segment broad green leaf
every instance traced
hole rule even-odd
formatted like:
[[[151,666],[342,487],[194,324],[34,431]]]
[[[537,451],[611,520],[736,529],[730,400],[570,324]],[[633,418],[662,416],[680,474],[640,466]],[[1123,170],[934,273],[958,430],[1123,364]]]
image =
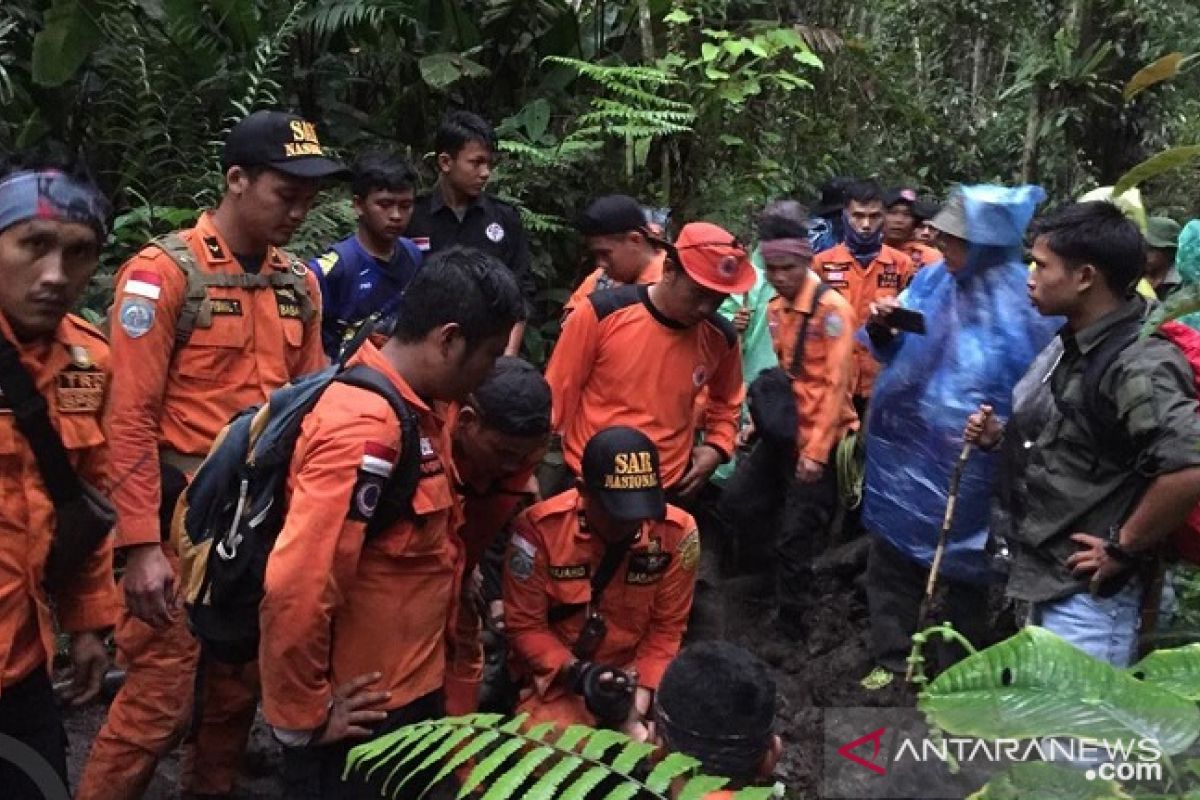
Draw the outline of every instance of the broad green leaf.
[[[987,739],[1067,736],[1114,742],[1144,738],[1154,740],[1167,755],[1182,752],[1200,735],[1200,710],[1192,703],[1182,702],[1176,693],[1137,680],[1106,663],[1090,657],[1047,630],[1029,626],[1011,638],[964,659],[930,682],[917,703],[934,725],[953,734]]]
[[[463,78],[474,78],[488,75],[489,71],[486,67],[460,54],[443,52],[422,57],[418,63],[422,78],[431,88],[443,90]]]
[[[666,15],[663,19],[664,23],[673,24],[685,25],[693,21],[694,17],[682,8],[676,8]]]
[[[599,783],[612,774],[606,767],[592,767],[580,775],[559,795],[558,800],[585,800],[589,794]]]
[[[636,766],[655,751],[655,746],[644,742],[629,741],[624,747],[621,752],[611,763],[613,770],[627,776]]]
[[[457,796],[460,800],[471,795],[473,791],[492,775],[509,757],[526,744],[522,738],[513,738],[501,744],[473,769],[467,779],[463,784]]]
[[[670,753],[655,766],[646,780],[647,787],[652,791],[662,793],[667,790],[672,780],[699,768],[701,763],[697,759],[678,753]]]
[[[774,787],[750,787],[736,791],[733,796],[733,800],[772,800],[775,796],[775,791]]]
[[[713,61],[720,55],[720,48],[716,45],[710,42],[704,42],[701,46],[701,56],[704,61]]]
[[[702,800],[707,794],[721,789],[728,783],[729,778],[701,775],[690,779],[676,797],[676,800]]]
[[[1180,64],[1185,56],[1179,52],[1172,52],[1160,58],[1138,71],[1129,81],[1124,88],[1124,99],[1127,101],[1151,86],[1174,77],[1179,73]]]
[[[1195,702],[1200,701],[1200,642],[1178,648],[1154,651],[1126,671],[1136,679],[1170,690]]]
[[[494,782],[483,796],[482,800],[508,800],[533,773],[540,765],[556,753],[553,748],[543,746],[526,753],[516,765],[506,771],[502,777]]]
[[[1147,180],[1169,171],[1177,169],[1200,157],[1200,145],[1191,145],[1171,148],[1156,155],[1142,162],[1131,169],[1122,176],[1113,187],[1113,196],[1119,196],[1129,189]]]
[[[551,800],[556,796],[560,786],[583,761],[579,757],[569,756],[559,761],[549,770],[540,777],[538,781],[525,795],[523,800]]]
[[[42,27],[34,37],[31,61],[31,71],[34,82],[39,85],[49,87],[59,86],[71,79],[78,70],[99,46],[103,37],[94,16],[99,11],[85,7],[88,0],[54,0],[45,14]]]
[[[1130,800],[1130,796],[1115,781],[1089,780],[1081,769],[1037,761],[1016,763],[1011,769],[993,778],[977,791],[969,796],[966,800],[1031,800],[1035,798],[1052,798],[1056,800]]]

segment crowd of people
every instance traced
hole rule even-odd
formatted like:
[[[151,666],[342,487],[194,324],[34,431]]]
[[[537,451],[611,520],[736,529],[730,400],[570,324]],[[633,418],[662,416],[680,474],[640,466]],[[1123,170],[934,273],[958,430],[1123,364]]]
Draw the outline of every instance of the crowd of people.
[[[0,509],[0,731],[30,746],[66,781],[65,735],[50,677],[57,633],[69,634],[73,679],[61,698],[80,705],[96,698],[107,669],[110,630],[124,678],[88,756],[75,795],[82,800],[142,797],[161,758],[184,741],[181,791],[191,798],[229,795],[258,708],[283,749],[280,780],[288,797],[358,797],[343,768],[351,746],[415,721],[485,709],[529,714],[529,722],[602,726],[691,755],[740,786],[768,779],[779,752],[773,679],[754,655],[725,641],[722,555],[735,541],[761,550],[773,574],[773,630],[798,647],[812,634],[813,563],[834,525],[868,538],[870,687],[903,675],[932,565],[947,593],[946,616],[972,643],[988,642],[988,588],[1003,579],[1025,617],[1111,664],[1131,663],[1144,607],[1157,601],[1163,546],[1200,500],[1200,433],[1193,368],[1177,336],[1137,336],[1145,319],[1183,282],[1173,260],[1181,226],[1101,199],[1067,204],[1038,216],[1039,187],[959,186],[941,203],[867,180],[831,179],[811,209],[790,198],[764,205],[752,249],[714,222],[686,221],[672,237],[635,197],[606,193],[580,211],[576,225],[594,265],[562,309],[561,333],[543,373],[519,356],[536,286],[519,211],[486,191],[497,147],[491,126],[469,111],[447,114],[434,141],[438,182],[420,195],[413,166],[388,151],[363,152],[349,169],[323,151],[313,123],[281,111],[256,111],[233,128],[223,146],[224,194],[192,227],[153,240],[118,270],[107,337],[70,312],[96,271],[110,208],[83,165],[14,156],[0,177],[0,480],[7,486]],[[255,568],[252,656],[230,659],[209,634],[221,610],[204,560],[236,561],[242,528],[221,531],[195,555],[194,489],[220,458],[255,465],[228,425],[238,413],[271,401],[245,428],[260,436],[284,386],[332,375],[303,417],[279,485],[278,521]],[[306,265],[284,250],[324,185],[348,179],[359,227]],[[0,782],[24,798],[41,796],[26,776],[0,759]],[[955,463],[958,514],[944,519]],[[485,647],[502,665],[485,680]],[[248,476],[233,517],[240,526]]]

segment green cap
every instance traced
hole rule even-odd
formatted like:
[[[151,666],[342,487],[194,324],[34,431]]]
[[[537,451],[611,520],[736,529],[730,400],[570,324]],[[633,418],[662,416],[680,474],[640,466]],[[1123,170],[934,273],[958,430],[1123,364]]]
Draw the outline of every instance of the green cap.
[[[1153,248],[1177,248],[1181,228],[1180,224],[1171,218],[1163,216],[1152,216],[1148,218],[1145,238],[1148,245]]]

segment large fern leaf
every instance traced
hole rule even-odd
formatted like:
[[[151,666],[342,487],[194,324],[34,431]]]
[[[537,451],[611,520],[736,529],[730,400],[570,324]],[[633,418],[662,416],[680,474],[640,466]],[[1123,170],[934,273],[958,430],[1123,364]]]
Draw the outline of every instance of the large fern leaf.
[[[422,794],[455,772],[473,763],[458,792],[459,799],[483,792],[481,800],[552,800],[590,800],[602,789],[604,800],[630,800],[635,797],[669,798],[676,795],[685,800],[697,800],[729,783],[727,778],[698,774],[699,761],[680,754],[671,754],[654,764],[654,747],[632,740],[618,732],[573,725],[562,731],[549,723],[529,727],[526,714],[508,720],[493,714],[475,714],[412,724],[351,750],[344,774],[376,778],[383,776],[382,793],[384,797],[397,797],[402,789],[408,797],[423,781]],[[743,800],[766,800],[772,789],[745,789],[734,796]]]

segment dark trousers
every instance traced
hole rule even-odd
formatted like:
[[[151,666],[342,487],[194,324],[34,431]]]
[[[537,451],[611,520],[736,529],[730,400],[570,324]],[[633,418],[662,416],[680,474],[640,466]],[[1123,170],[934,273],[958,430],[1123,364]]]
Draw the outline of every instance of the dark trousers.
[[[835,467],[831,458],[818,481],[811,483],[800,483],[792,477],[787,480],[782,515],[779,522],[776,546],[776,596],[780,629],[795,636],[802,636],[806,630],[804,622],[812,602],[813,558],[825,549],[830,525],[837,503]]]
[[[957,631],[978,647],[985,645],[988,634],[988,587],[950,580],[944,575],[939,576],[938,583],[944,593],[943,613],[923,621],[919,619],[920,607],[929,573],[927,566],[916,563],[876,535],[872,535],[867,568],[867,592],[870,617],[870,647],[875,663],[898,674],[905,671],[912,646],[912,637],[919,625],[928,626],[948,620]],[[925,649],[926,658],[935,657],[938,669],[945,669],[966,655],[961,647],[939,639]]]
[[[342,780],[347,756],[351,749],[371,739],[347,740],[326,745],[283,749],[282,779],[285,797],[289,800],[356,800],[360,798],[379,798],[381,788],[375,784],[392,771],[382,770],[383,776],[368,781],[363,774],[356,774],[347,781]],[[444,713],[444,701],[440,690],[421,697],[389,713],[387,719],[375,728],[372,738],[384,735],[409,724],[442,717]],[[424,787],[417,785],[411,796],[416,797]]]
[[[5,687],[0,695],[0,737],[11,737],[24,746],[19,748],[0,738],[0,795],[9,800],[54,800],[58,797],[67,797],[66,736],[59,707],[45,668],[39,667],[32,674],[13,685]]]

